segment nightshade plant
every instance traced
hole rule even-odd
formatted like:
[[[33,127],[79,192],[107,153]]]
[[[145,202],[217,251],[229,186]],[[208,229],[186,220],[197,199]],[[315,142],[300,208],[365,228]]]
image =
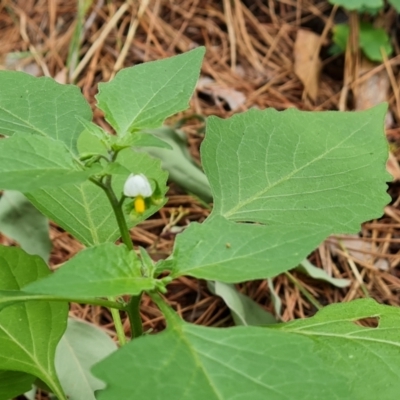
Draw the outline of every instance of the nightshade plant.
[[[356,399],[397,398],[400,388],[400,310],[365,299],[325,307],[309,319],[263,326],[240,326],[221,329],[198,326],[183,321],[162,299],[170,281],[182,275],[228,283],[273,277],[296,266],[330,234],[357,233],[362,222],[380,216],[389,199],[386,190],[390,177],[385,168],[387,148],[383,130],[385,104],[363,112],[303,112],[292,108],[283,112],[253,109],[224,120],[216,117],[208,118],[201,156],[215,202],[211,214],[203,224],[193,223],[177,236],[172,256],[155,264],[144,249],[135,250],[128,231],[165,204],[167,174],[159,167],[161,162],[136,149],[152,146],[169,147],[150,131],[161,126],[166,118],[186,108],[199,74],[204,48],[198,48],[182,55],[125,69],[110,82],[100,84],[96,102],[117,134],[111,135],[92,122],[92,111],[77,87],[58,84],[48,78],[35,78],[19,72],[0,71],[0,133],[6,137],[0,140],[0,188],[24,193],[36,208],[87,246],[52,274],[43,259],[15,247],[0,247],[0,399],[6,399],[28,390],[34,380],[44,383],[59,399],[200,399]],[[69,301],[110,307],[121,347],[117,350],[99,331],[71,321],[66,332],[68,305]],[[149,294],[166,318],[167,330],[156,335],[143,334],[139,311],[141,293]],[[75,360],[81,360],[85,368],[66,368],[69,347],[76,338]],[[133,339],[126,343],[119,312],[128,313]],[[377,328],[361,327],[356,322],[369,316],[380,320]],[[90,360],[89,342],[99,346]],[[83,373],[71,384],[71,374]],[[123,244],[114,244],[121,237]]]

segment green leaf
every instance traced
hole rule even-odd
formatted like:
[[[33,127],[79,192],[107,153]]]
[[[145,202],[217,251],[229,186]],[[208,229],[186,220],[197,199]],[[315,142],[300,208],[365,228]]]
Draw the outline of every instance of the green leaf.
[[[81,123],[77,120],[77,116],[90,121],[93,116],[89,105],[84,98],[78,87],[71,85],[62,85],[57,83],[52,79],[45,77],[37,78],[21,72],[9,71],[0,71],[0,133],[10,136],[16,133],[29,134],[35,134],[62,141],[73,152],[76,148],[76,140],[83,129]]]
[[[153,131],[143,131],[141,132],[136,132],[133,134],[127,135],[121,138],[120,137],[116,137],[115,145],[118,147],[146,147],[144,146],[153,147],[167,149],[172,149],[172,147],[165,141],[151,133]]]
[[[34,376],[16,371],[0,371],[0,399],[10,399],[31,389],[33,383],[36,378]]]
[[[0,188],[26,192],[45,187],[54,186],[58,187],[66,184],[79,183],[84,181],[93,173],[89,170],[84,171],[79,169],[74,165],[72,157],[61,141],[57,141],[49,138],[31,135],[27,136],[18,135],[7,139],[0,140],[0,152],[2,155],[0,159]]]
[[[377,8],[381,8],[385,5],[384,4],[383,0],[329,0],[329,3],[334,5],[338,5],[343,7],[348,10],[361,10],[364,8],[371,8],[375,9]]]
[[[317,226],[311,228],[303,224],[294,224],[288,229],[284,226],[274,226],[268,227],[261,225],[235,223],[217,215],[211,220],[201,224],[191,223],[185,231],[176,237],[172,259],[161,261],[157,264],[157,270],[171,270],[174,278],[183,275],[187,275],[203,279],[235,283],[253,279],[258,279],[277,276],[285,270],[290,269],[309,254],[329,233],[326,228]]]
[[[299,264],[299,266],[295,269],[315,279],[322,280],[327,282],[339,288],[348,287],[352,282],[348,279],[341,279],[332,277],[324,270],[315,266],[306,259]]]
[[[188,108],[188,104],[198,79],[202,60],[205,52],[204,46],[183,54],[162,60],[145,63],[121,70],[111,82],[99,84],[99,92],[96,96],[98,106],[105,114],[106,119],[119,135],[123,136],[132,131],[159,127],[167,117],[184,110]]]
[[[348,40],[350,29],[348,24],[346,23],[342,23],[344,24],[338,24],[334,25],[333,30],[333,37],[332,39],[335,44],[338,48],[338,50],[335,49],[335,54],[337,53],[344,52],[346,48]]]
[[[0,230],[3,234],[16,241],[20,244],[21,248],[25,250],[28,254],[35,254],[41,256],[45,262],[48,260],[52,245],[49,236],[49,228],[48,221],[20,192],[12,191],[4,191],[0,201]]]
[[[348,395],[349,391],[346,377],[323,363],[318,354],[313,351],[314,345],[313,340],[259,327],[209,328],[188,324],[176,318],[168,320],[168,329],[158,335],[141,337],[132,341],[94,367],[92,372],[107,384],[106,389],[98,394],[98,400],[133,399],[165,399],[196,400],[246,399],[259,400],[306,399],[349,399]]]
[[[400,0],[390,0],[388,1],[396,10],[396,11],[400,13]]]
[[[373,61],[382,62],[383,58],[381,52],[382,49],[387,56],[391,56],[393,52],[393,49],[391,45],[389,36],[385,30],[381,28],[374,28],[371,23],[361,22],[360,25],[359,37],[360,47],[364,53],[369,59]]]
[[[383,122],[387,105],[382,105],[366,111],[346,113],[332,112],[309,113],[291,109],[281,112],[270,109],[262,111],[254,109],[225,120],[214,117],[208,119],[206,137],[201,150],[203,164],[213,192],[214,206],[211,216],[202,225],[194,224],[177,237],[172,258],[159,263],[157,269],[171,269],[174,277],[185,274],[200,278],[233,283],[254,279],[272,277],[297,265],[321,242],[332,233],[357,233],[361,223],[380,216],[389,200],[386,182],[391,179],[385,168],[388,151],[383,129]]]
[[[350,396],[344,397],[350,399],[374,399],[378,397],[382,399],[396,399],[400,390],[400,382],[398,378],[400,371],[400,340],[399,336],[400,324],[400,308],[380,305],[371,299],[362,299],[348,303],[331,305],[320,311],[312,318],[300,320],[277,326],[282,333],[289,333],[301,338],[308,337],[314,344],[312,352],[320,354],[326,365],[330,365],[335,369],[346,375],[351,383],[352,392]],[[380,322],[377,328],[360,327],[355,321],[371,317],[377,318]],[[371,368],[375,365],[380,368]]]
[[[125,294],[138,295],[144,290],[150,290],[154,289],[156,280],[150,277],[148,278],[143,277],[141,273],[141,263],[135,252],[128,250],[125,245],[121,245],[117,246],[112,243],[106,243],[81,251],[54,273],[44,279],[33,282],[23,288],[24,292],[55,295],[62,297],[95,297],[116,296]]]
[[[60,398],[64,400],[54,366],[54,357],[57,344],[64,332],[66,327],[68,308],[67,304],[41,301],[41,302],[30,301],[9,306],[0,312],[0,369],[20,371],[36,376],[46,383]],[[22,287],[35,280],[50,274],[49,269],[40,257],[29,255],[19,248],[0,246],[0,290],[13,290],[17,291]]]
[[[389,200],[386,182],[392,178],[385,170],[385,164],[388,157],[388,148],[384,134],[383,123],[387,108],[385,103],[366,111],[352,112],[307,112],[291,109],[281,112],[271,109],[262,111],[254,109],[226,120],[215,117],[208,118],[207,134],[202,147],[202,160],[214,194],[214,207],[212,215],[220,215],[232,221],[261,222],[271,226],[284,224],[311,223],[315,226],[330,226],[335,231],[358,232],[361,222],[381,216],[383,208]]]
[[[106,242],[113,242],[119,238],[119,229],[111,206],[105,194],[101,189],[90,182],[86,182],[80,185],[69,185],[56,189],[48,189],[32,192],[27,195],[37,209],[87,246],[92,246]],[[137,153],[128,148],[119,152],[118,162],[129,171],[136,173],[142,173],[148,177],[157,181],[164,195],[167,190],[166,184],[167,178],[167,173],[161,170],[160,162],[145,154]],[[77,143],[80,153],[91,152],[97,152],[101,154],[106,150],[99,140],[85,130]],[[148,218],[162,207],[166,201],[153,205],[139,218],[132,220],[126,215],[127,224],[130,228]],[[127,176],[115,175],[113,179],[113,187],[117,194],[121,194]]]
[[[215,282],[209,281],[207,284],[210,291],[214,294],[221,297],[229,308],[236,325],[251,325],[253,326],[277,323],[275,317],[250,298],[240,292],[232,285],[231,285],[216,281]]]
[[[373,61],[382,62],[383,60],[381,52],[382,48],[386,55],[390,56],[393,52],[389,37],[385,30],[381,28],[374,28],[371,23],[361,22],[359,28],[359,45],[366,57]],[[334,43],[343,51],[345,51],[350,30],[348,24],[339,24],[334,26],[333,33],[334,31],[333,39]]]
[[[267,281],[272,303],[273,304],[276,317],[280,320],[282,319],[282,302],[279,296],[275,290],[274,283],[272,279],[268,277]]]
[[[105,388],[105,384],[93,376],[90,370],[93,365],[112,353],[117,350],[117,345],[105,332],[94,325],[78,320],[69,319],[67,330],[57,346],[55,363],[57,372],[62,386],[69,400],[95,400],[94,391]]]

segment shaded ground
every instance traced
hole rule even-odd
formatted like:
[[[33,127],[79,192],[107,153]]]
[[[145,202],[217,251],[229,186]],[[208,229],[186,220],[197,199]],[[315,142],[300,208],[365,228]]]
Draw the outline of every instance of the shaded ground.
[[[347,18],[345,14],[332,8],[326,1],[297,0],[274,1],[149,0],[140,2],[108,1],[93,1],[82,20],[82,37],[80,43],[70,47],[77,21],[77,1],[7,0],[0,3],[0,35],[1,67],[11,69],[21,69],[40,75],[52,76],[62,83],[76,83],[93,106],[98,83],[109,80],[120,68],[181,53],[199,45],[206,45],[207,51],[202,70],[202,79],[191,103],[191,109],[184,114],[216,115],[226,117],[252,107],[285,109],[291,107],[307,110],[335,110],[356,107],[363,94],[362,83],[384,74],[389,92],[381,91],[390,105],[391,117],[386,125],[393,155],[390,171],[397,172],[400,137],[399,70],[400,56],[398,19],[390,10],[380,18],[385,21],[391,21],[390,32],[395,51],[393,56],[381,64],[373,64],[361,78],[351,67],[351,59],[359,66],[364,65],[360,58],[328,55],[332,23]],[[386,304],[399,305],[400,275],[400,238],[399,181],[394,181],[389,190],[393,200],[380,220],[364,224],[360,235],[345,242],[345,247],[333,253],[330,238],[309,257],[313,263],[338,278],[349,278],[353,283],[343,290],[294,272],[297,284],[283,274],[274,279],[274,286],[283,303],[281,317],[284,321],[313,314],[316,310],[301,293],[299,286],[306,289],[323,304],[350,300],[368,295]],[[172,183],[170,187],[168,204],[161,211],[132,231],[133,242],[146,248],[154,259],[166,258],[171,252],[177,226],[185,226],[191,221],[202,221],[210,210]],[[220,298],[210,294],[205,283],[187,278],[180,278],[169,286],[168,299],[186,320],[205,325],[221,326],[233,323],[229,312]],[[321,35],[317,41],[323,70],[317,83],[318,95],[314,101],[305,92],[304,85],[294,72],[295,42],[302,28]],[[55,225],[51,225],[51,235],[54,245],[51,262],[54,267],[72,256],[83,247]],[[113,335],[113,326],[108,311],[101,308],[71,305],[71,313],[101,325]],[[240,285],[240,289],[272,313],[274,309],[267,281],[255,281]],[[163,329],[163,320],[157,308],[145,297],[141,310],[145,329]],[[198,132],[199,122],[186,127],[192,154],[198,161],[202,134]],[[99,111],[95,111],[95,122],[106,126]],[[16,52],[30,52],[16,60],[9,55]],[[351,253],[352,248],[360,249],[358,254]],[[2,243],[13,243],[3,236]],[[124,325],[129,335],[129,326]]]

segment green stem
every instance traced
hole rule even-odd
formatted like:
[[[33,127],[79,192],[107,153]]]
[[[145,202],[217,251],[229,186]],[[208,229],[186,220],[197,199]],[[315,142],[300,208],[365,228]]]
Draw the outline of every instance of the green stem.
[[[92,182],[103,189],[107,196],[113,209],[119,228],[122,240],[129,250],[134,250],[134,247],[122,208],[122,197],[121,201],[118,200],[112,188],[111,181],[111,176],[108,176],[105,183],[93,179]],[[126,307],[126,310],[129,316],[132,333],[132,338],[141,336],[143,332],[142,324],[139,307],[140,306],[141,296],[132,296],[130,301]],[[121,332],[123,333],[122,323],[118,312],[113,313],[113,310],[111,310],[116,330],[121,346],[125,343],[121,342],[120,336]],[[125,342],[125,335],[123,334]]]
[[[126,311],[128,312],[130,323],[132,335],[132,338],[136,338],[140,337],[143,333],[143,328],[140,313],[140,309],[141,295],[137,295],[139,296],[132,296],[129,303],[128,303],[126,307]]]
[[[102,188],[106,194],[109,200],[114,212],[120,232],[122,241],[126,245],[129,250],[134,250],[133,244],[123,211],[122,206],[116,196],[111,186],[111,176],[108,176],[106,182],[107,183],[101,183],[96,180],[96,184]]]
[[[119,312],[119,310],[111,308],[110,310],[113,318],[114,324],[116,331],[119,343],[121,347],[126,344],[126,338],[121,318]],[[111,301],[115,301],[116,300],[112,297],[108,297]]]
[[[289,272],[285,272],[285,274],[288,278],[299,290],[308,300],[315,308],[319,310],[323,308],[323,307],[308,290],[305,289],[293,275]]]

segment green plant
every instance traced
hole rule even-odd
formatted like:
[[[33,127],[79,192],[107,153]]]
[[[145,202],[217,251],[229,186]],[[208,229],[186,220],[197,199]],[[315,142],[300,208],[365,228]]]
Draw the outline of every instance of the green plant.
[[[389,57],[393,52],[393,48],[390,42],[390,38],[384,29],[375,27],[369,22],[361,21],[359,25],[358,36],[359,47],[363,53],[370,61],[383,62],[382,51]],[[354,0],[350,1],[338,0],[330,0],[329,3],[341,6],[349,11],[356,11],[368,15],[374,15],[384,8],[384,0]],[[331,53],[335,54],[340,53],[345,51],[350,33],[350,26],[346,23],[334,25],[333,32],[333,40],[334,44],[331,48]],[[393,0],[388,2],[400,13],[400,0]]]
[[[183,321],[162,299],[170,281],[182,275],[222,282],[215,290],[224,291],[236,302],[230,283],[275,276],[298,265],[327,235],[358,232],[361,222],[380,216],[389,199],[385,187],[390,177],[385,168],[387,145],[383,131],[385,104],[359,113],[253,110],[226,119],[208,118],[201,154],[214,199],[212,213],[203,224],[193,223],[177,237],[172,257],[154,264],[144,249],[135,252],[128,230],[164,206],[167,174],[160,168],[160,161],[134,149],[152,146],[170,147],[150,132],[169,116],[186,108],[198,77],[204,51],[203,47],[182,55],[121,70],[112,81],[100,84],[96,102],[117,135],[110,135],[92,122],[91,110],[76,86],[60,85],[47,78],[36,78],[20,73],[0,71],[0,132],[8,138],[0,140],[0,188],[22,192],[38,209],[87,246],[53,274],[41,258],[16,247],[0,247],[0,396],[1,400],[26,391],[37,378],[60,399],[206,399],[312,399],[355,399],[396,398],[399,390],[400,356],[400,310],[365,299],[327,306],[311,318],[280,324],[248,326],[267,318],[254,315],[249,319],[236,307],[235,316],[244,326],[221,329],[196,326]],[[78,339],[88,329],[66,324],[69,301],[110,307],[121,347],[116,349],[96,332],[91,347]],[[167,330],[156,335],[143,334],[139,311],[141,293],[148,293],[167,319]],[[89,349],[79,386],[70,387],[71,368],[60,368],[67,358],[59,340],[75,343],[76,353]],[[119,312],[129,315],[133,340],[126,343]],[[369,316],[380,319],[378,328],[362,327],[354,323]],[[126,185],[129,175],[137,176]],[[121,236],[123,244],[114,243]]]

